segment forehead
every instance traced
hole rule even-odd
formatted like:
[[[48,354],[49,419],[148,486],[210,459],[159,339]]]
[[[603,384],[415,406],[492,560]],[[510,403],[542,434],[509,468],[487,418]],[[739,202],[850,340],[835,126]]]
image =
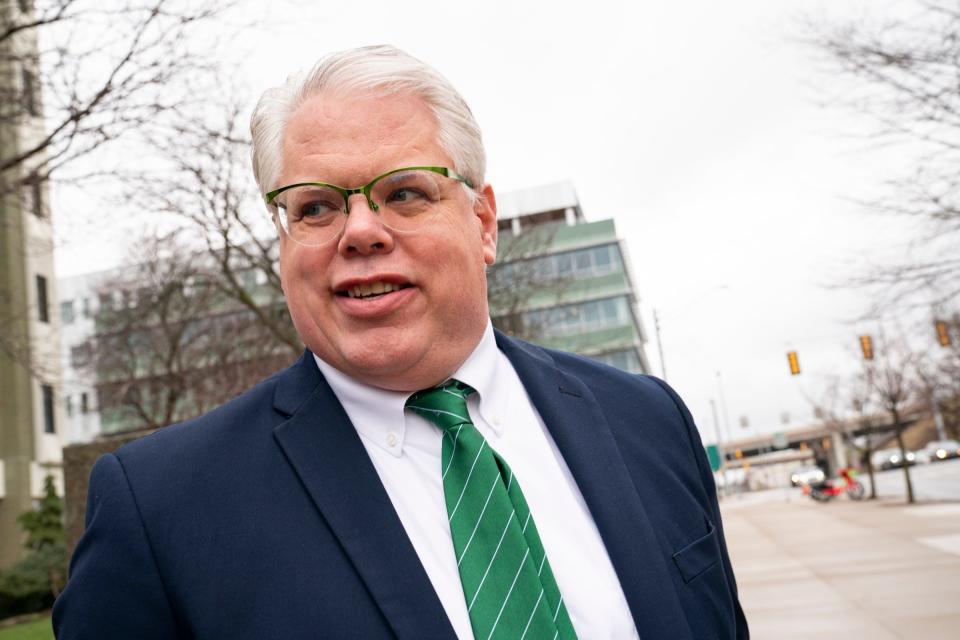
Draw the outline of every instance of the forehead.
[[[384,172],[403,166],[423,164],[449,164],[450,160],[439,143],[439,129],[432,111],[420,97],[408,95],[379,96],[368,93],[318,94],[306,99],[293,114],[285,132],[283,142],[281,182],[324,180],[349,186],[367,181]]]

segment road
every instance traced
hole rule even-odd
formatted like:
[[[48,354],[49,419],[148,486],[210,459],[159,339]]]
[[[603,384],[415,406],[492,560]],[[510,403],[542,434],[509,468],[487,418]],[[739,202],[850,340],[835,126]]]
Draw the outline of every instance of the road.
[[[909,466],[915,498],[922,501],[960,501],[960,458],[950,460],[918,465]],[[902,497],[906,495],[903,469],[892,469],[875,474],[878,496],[883,497]],[[858,477],[869,493],[869,477],[864,473]]]

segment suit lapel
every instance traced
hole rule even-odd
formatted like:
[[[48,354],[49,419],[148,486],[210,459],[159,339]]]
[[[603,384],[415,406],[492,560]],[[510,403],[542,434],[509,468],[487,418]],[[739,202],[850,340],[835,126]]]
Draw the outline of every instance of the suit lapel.
[[[274,403],[277,410],[292,417],[275,428],[274,436],[291,465],[399,638],[412,640],[455,638],[454,631],[357,433],[336,397],[318,370],[311,354],[307,352],[279,383]]]
[[[641,638],[689,638],[690,632],[663,554],[637,488],[630,476],[605,418],[590,389],[578,379],[560,371],[543,351],[512,340],[498,333],[497,343],[513,365],[575,479],[597,526],[619,579]]]

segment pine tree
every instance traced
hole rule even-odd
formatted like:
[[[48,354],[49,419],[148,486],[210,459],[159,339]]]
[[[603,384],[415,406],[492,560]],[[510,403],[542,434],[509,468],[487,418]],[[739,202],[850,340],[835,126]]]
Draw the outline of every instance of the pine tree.
[[[52,475],[45,478],[44,489],[44,495],[36,509],[21,514],[18,519],[28,537],[24,546],[33,551],[41,551],[64,543],[63,511],[62,500],[57,494]]]
[[[43,495],[36,509],[21,514],[18,519],[26,535],[24,546],[31,551],[23,560],[0,574],[0,601],[9,600],[20,603],[18,613],[23,613],[49,606],[65,586],[67,558],[66,554],[62,500],[57,494],[52,476],[46,476]]]

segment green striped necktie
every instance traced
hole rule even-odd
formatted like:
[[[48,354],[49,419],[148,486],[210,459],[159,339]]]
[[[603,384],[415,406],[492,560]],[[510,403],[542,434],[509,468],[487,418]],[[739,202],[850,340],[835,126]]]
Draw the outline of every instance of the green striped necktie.
[[[449,522],[464,593],[476,640],[575,639],[576,635],[527,504],[518,484],[506,462],[492,450],[469,418],[465,398],[475,390],[459,381],[451,380],[441,386],[415,393],[405,405],[443,430],[441,470]]]

